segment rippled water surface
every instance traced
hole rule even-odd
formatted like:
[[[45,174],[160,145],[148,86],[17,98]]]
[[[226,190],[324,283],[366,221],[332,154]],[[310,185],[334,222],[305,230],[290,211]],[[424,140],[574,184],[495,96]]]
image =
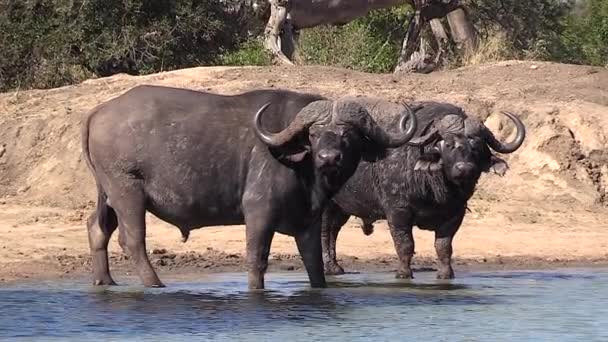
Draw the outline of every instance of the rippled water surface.
[[[267,291],[250,293],[246,288],[246,274],[215,274],[202,276],[198,282],[164,279],[169,287],[162,289],[142,289],[135,278],[127,280],[130,285],[101,289],[88,286],[88,280],[14,285],[0,288],[0,339],[79,341],[94,339],[98,341],[119,340],[173,341],[190,340],[315,341],[352,341],[356,340],[395,341],[608,341],[608,269],[565,269],[553,271],[458,273],[458,279],[451,281],[436,281],[433,273],[418,273],[414,281],[395,280],[392,274],[353,274],[330,278],[330,289],[310,290],[304,274],[282,274],[272,273],[267,276]]]

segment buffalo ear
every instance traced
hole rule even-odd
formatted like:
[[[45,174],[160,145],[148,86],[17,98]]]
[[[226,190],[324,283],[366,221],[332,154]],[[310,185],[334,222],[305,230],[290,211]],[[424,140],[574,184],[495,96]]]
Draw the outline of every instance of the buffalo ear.
[[[380,146],[372,141],[368,138],[364,136],[361,146],[361,157],[364,161],[372,163],[377,161],[386,157],[387,149]]]
[[[414,171],[427,171],[425,172],[433,171],[437,171],[441,169],[443,165],[440,153],[423,153],[418,159],[414,167]]]
[[[310,147],[306,145],[296,148],[292,148],[286,149],[284,148],[279,151],[275,151],[273,154],[275,158],[279,160],[279,161],[288,165],[296,164],[302,162],[310,152]]]
[[[504,160],[498,157],[492,155],[489,170],[500,176],[504,176],[509,168],[508,163]]]
[[[288,166],[295,166],[294,164],[300,163],[310,154],[311,148],[309,144],[303,143],[298,141],[283,146],[278,148],[270,148],[270,151],[274,158],[275,158],[282,163]]]
[[[307,154],[308,155],[309,154],[309,150],[308,149],[304,149],[304,150],[296,152],[291,154],[287,154],[283,156],[283,157],[291,162],[296,163],[303,161]]]

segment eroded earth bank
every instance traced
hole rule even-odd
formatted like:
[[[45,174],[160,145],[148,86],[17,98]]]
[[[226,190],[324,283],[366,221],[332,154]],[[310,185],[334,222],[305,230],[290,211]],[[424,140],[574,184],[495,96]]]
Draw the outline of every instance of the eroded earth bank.
[[[511,167],[506,176],[484,175],[469,206],[471,210],[455,240],[456,271],[483,268],[532,268],[571,265],[608,265],[608,259],[608,164],[608,69],[558,64],[510,61],[424,75],[401,76],[368,74],[323,67],[194,68],[139,77],[121,75],[88,81],[78,85],[49,90],[19,91],[0,95],[0,282],[37,278],[79,277],[88,275],[90,265],[85,220],[93,208],[95,195],[94,182],[81,156],[79,124],[83,114],[97,104],[120,94],[138,84],[158,84],[231,94],[254,88],[281,88],[320,93],[327,96],[360,95],[376,96],[391,100],[428,100],[449,101],[464,107],[470,114],[479,116],[503,140],[514,132],[498,112],[508,110],[518,113],[527,125],[528,137],[522,149],[506,157]],[[186,244],[181,243],[179,231],[149,216],[148,245],[161,278],[171,274],[244,270],[244,230],[242,226],[208,228],[194,231]],[[341,234],[338,243],[339,258],[348,271],[387,271],[396,268],[396,259],[389,233],[384,222],[377,223],[374,235],[366,237],[351,221]],[[292,238],[278,235],[274,241],[271,256],[271,271],[303,270]],[[415,229],[416,245],[415,269],[424,270],[434,268],[433,235]],[[111,245],[113,269],[119,277],[132,270],[129,260],[121,253],[114,235]]]

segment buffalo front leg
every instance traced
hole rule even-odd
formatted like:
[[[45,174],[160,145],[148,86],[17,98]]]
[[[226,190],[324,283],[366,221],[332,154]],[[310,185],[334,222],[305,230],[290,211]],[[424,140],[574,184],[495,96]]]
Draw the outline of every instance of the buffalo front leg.
[[[343,224],[335,224],[329,229],[328,246],[328,257],[325,263],[325,274],[332,275],[339,275],[345,273],[344,269],[338,264],[337,260],[337,256],[336,245],[338,236]]]
[[[314,222],[310,228],[297,233],[295,236],[296,243],[309,277],[311,287],[316,288],[326,288],[326,282],[324,273],[322,252],[321,239],[321,222]]]
[[[264,277],[268,267],[268,262],[271,245],[274,234],[274,230],[272,230],[266,220],[257,220],[253,219],[246,222],[246,246],[248,273],[248,285],[249,289],[264,289]]]
[[[332,202],[330,202],[324,211],[322,218],[321,234],[322,246],[322,252],[324,263],[324,270],[326,275],[335,275],[344,274],[344,269],[337,263],[336,244],[338,235],[343,225],[347,222],[349,215],[345,214],[337,205]]]
[[[454,272],[451,264],[452,260],[453,249],[452,245],[453,239],[461,224],[464,217],[464,212],[461,214],[451,219],[439,228],[435,233],[435,242],[434,244],[438,259],[438,264],[437,279],[454,279]]]
[[[392,214],[388,218],[388,222],[389,228],[399,260],[399,267],[396,273],[396,278],[405,279],[413,279],[413,274],[411,264],[415,249],[415,244],[412,231],[413,226],[412,225],[410,215],[403,212],[397,212]]]
[[[116,216],[112,209],[107,207],[102,210],[98,209],[106,205],[106,203],[98,204],[98,208],[89,218],[87,223],[89,243],[91,252],[93,274],[94,276],[94,285],[116,285],[110,274],[108,256],[108,245],[111,237],[117,226]],[[101,221],[99,215],[106,215]]]

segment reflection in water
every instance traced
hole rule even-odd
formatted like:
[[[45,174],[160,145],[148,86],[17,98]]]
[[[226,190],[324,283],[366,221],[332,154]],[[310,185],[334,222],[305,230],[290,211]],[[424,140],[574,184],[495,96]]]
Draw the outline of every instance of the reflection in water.
[[[4,288],[0,288],[0,340],[20,337],[34,339],[80,340],[91,338],[106,340],[142,339],[147,341],[152,337],[165,341],[186,340],[196,335],[197,339],[234,340],[335,340],[350,341],[354,339],[403,340],[406,336],[414,340],[578,340],[608,340],[608,270],[593,269],[544,272],[490,272],[460,275],[459,279],[452,281],[436,281],[430,273],[411,281],[393,279],[392,274],[352,274],[330,278],[330,289],[310,290],[304,274],[270,274],[267,291],[247,291],[245,274],[215,274],[213,281],[176,283],[165,289],[146,289],[129,286],[94,288],[84,283],[41,283]]]

